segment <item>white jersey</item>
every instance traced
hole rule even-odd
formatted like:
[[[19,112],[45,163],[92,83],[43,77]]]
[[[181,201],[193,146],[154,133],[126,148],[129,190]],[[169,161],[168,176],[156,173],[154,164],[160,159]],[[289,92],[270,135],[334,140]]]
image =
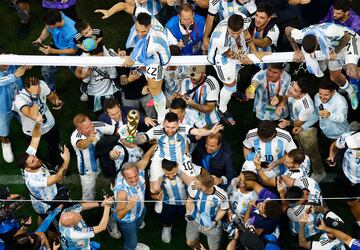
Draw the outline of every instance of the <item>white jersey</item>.
[[[147,10],[152,16],[156,16],[160,11],[161,9],[161,5],[160,1],[154,0],[146,0],[146,1],[142,3],[138,3],[143,1],[139,1],[135,0],[135,4],[137,8],[143,8]]]
[[[226,52],[230,49],[231,51],[235,52],[239,50],[246,52],[247,50],[244,34],[243,33],[236,39],[233,38],[228,31],[228,19],[225,19],[218,24],[212,33],[210,40],[210,44],[209,46],[207,60],[213,65],[225,65],[231,63],[233,59],[231,59],[224,54]],[[244,22],[244,31],[249,27],[250,22]]]
[[[34,120],[24,115],[21,110],[25,105],[30,107],[34,104],[32,99],[30,98],[30,94],[23,88],[16,96],[14,100],[13,106],[13,110],[17,112],[20,115],[23,133],[30,136],[32,135],[32,131],[36,123]],[[44,81],[40,80],[40,92],[39,96],[36,101],[39,106],[39,112],[43,117],[43,123],[41,126],[41,133],[42,135],[48,132],[55,124],[55,120],[46,103],[48,95],[50,95],[51,91],[47,85]]]
[[[195,127],[198,128],[202,128],[206,126],[206,123],[202,116],[195,110],[188,108],[186,108],[184,118],[181,120],[179,120],[179,124],[185,126]],[[167,113],[169,112],[169,108],[166,112]],[[158,121],[161,123],[164,121]]]
[[[218,103],[219,100],[220,88],[218,81],[212,76],[206,76],[205,80],[199,88],[188,96],[193,99],[197,103],[203,105],[210,103]],[[211,126],[220,121],[220,118],[215,109],[209,113],[205,113],[200,111],[197,111],[205,120],[206,123]],[[196,86],[191,80],[190,78],[184,78],[181,84],[181,94],[184,95],[186,94]]]
[[[194,200],[194,208],[191,214],[195,221],[202,225],[206,225],[206,222],[203,222],[201,218],[201,214],[206,214],[213,222],[219,209],[226,211],[229,207],[228,196],[224,190],[217,186],[213,186],[213,193],[209,195],[195,188],[194,180],[188,188],[189,197]]]
[[[311,241],[311,248],[309,249],[316,250],[346,250],[346,249],[343,243],[338,239],[337,238],[331,239],[328,237],[327,233],[323,233],[320,237],[318,241]]]
[[[240,14],[246,16],[250,16],[254,14],[256,12],[257,8],[255,1],[256,0],[252,0],[242,1],[245,3],[241,4],[240,5],[239,1],[234,0],[230,1],[222,0],[210,0],[209,2],[208,15],[214,16],[218,13],[219,13],[220,21],[224,19],[229,17],[234,14]]]
[[[342,149],[346,148],[342,164],[342,168],[345,175],[349,180],[351,183],[356,184],[360,183],[360,150],[358,149],[353,149],[347,148],[345,139],[353,134],[354,134],[354,132],[352,133],[348,132],[343,134],[337,139],[336,143],[336,147],[340,149]]]
[[[238,182],[238,178],[233,178],[230,185],[228,186],[227,191],[229,197],[229,201],[231,206],[232,212],[238,216],[240,218],[242,218],[245,214],[247,210],[248,205],[250,201],[259,199],[255,191],[251,191],[247,193],[242,193],[238,187],[237,189]]]
[[[276,127],[277,134],[271,141],[263,142],[260,139],[257,134],[257,128],[251,130],[247,133],[246,138],[243,142],[243,144],[246,148],[255,150],[254,152],[258,153],[262,162],[270,163],[277,160],[281,159],[284,155],[292,150],[297,148],[295,143],[293,139],[289,133],[285,130]],[[270,178],[281,175],[286,171],[286,167],[282,164],[269,171],[265,171],[265,174]]]
[[[131,52],[130,57],[132,61],[136,61],[147,66],[152,65],[156,65],[165,66],[170,60],[171,55],[169,47],[168,42],[167,36],[164,28],[154,16],[152,16],[151,28],[145,37],[140,39],[137,38],[136,33],[135,26],[132,27],[129,36],[128,40],[130,47],[134,47],[133,51]],[[141,8],[136,8],[135,12],[135,16],[142,12],[149,13]]]
[[[288,103],[290,114],[291,119],[292,121],[296,121],[298,120],[304,122],[301,126],[302,130],[306,130],[310,128],[318,121],[318,117],[315,111],[315,108],[314,103],[310,96],[306,93],[303,97],[299,99],[295,99],[294,97],[290,96],[288,98]]]
[[[92,227],[88,226],[82,218],[79,223],[78,223],[72,227],[63,226],[59,221],[59,230],[61,234],[61,245],[62,249],[67,250],[79,249],[86,250],[91,250],[90,241],[91,238],[95,237],[95,233]],[[80,214],[83,208],[80,203],[68,208],[64,209],[63,213],[66,212],[71,212]]]
[[[287,214],[291,222],[291,228],[294,233],[298,235],[300,226],[299,223],[300,219],[312,206],[317,205],[323,205],[321,190],[319,186],[316,181],[311,178],[307,177],[301,177],[303,178],[296,179],[293,186],[297,186],[304,190],[308,190],[308,202],[304,204],[292,206],[291,204],[287,210]],[[320,232],[316,227],[317,213],[310,213],[309,216],[308,221],[305,226],[305,237],[307,238]]]
[[[185,125],[181,125],[175,135],[171,136],[167,136],[162,125],[151,128],[146,134],[149,140],[155,139],[159,145],[155,151],[154,156],[161,159],[167,159],[176,162],[180,164],[183,162],[186,150],[187,136],[192,128],[192,127]]]
[[[169,67],[166,67],[163,72],[164,74],[164,85],[165,89],[164,94],[166,95],[167,99],[171,99],[169,98],[176,93],[179,93],[181,88],[181,81],[185,76],[185,67],[183,66],[177,66],[175,70],[170,70]]]
[[[115,127],[107,124],[103,122],[95,121],[91,123],[93,123],[96,132],[96,136],[97,140],[91,143],[88,148],[82,149],[78,148],[76,144],[79,140],[83,140],[88,137],[84,135],[77,130],[74,131],[71,136],[71,143],[76,153],[77,157],[77,162],[78,170],[80,175],[86,175],[87,172],[94,173],[100,171],[99,165],[99,161],[95,157],[95,146],[98,140],[102,138],[104,134],[108,135],[112,135],[115,131]]]
[[[285,108],[280,116],[275,113],[276,107],[270,104],[271,98],[278,96],[284,96],[290,84],[291,80],[291,76],[284,70],[282,74],[277,82],[270,82],[267,78],[267,70],[261,70],[256,73],[252,79],[252,82],[257,82],[258,86],[255,91],[254,106],[253,110],[256,114],[256,117],[261,120],[278,120],[287,116],[289,111]]]
[[[299,169],[297,171],[286,169],[285,173],[283,175],[290,177],[294,179],[297,179],[303,177],[309,177],[310,170],[311,166],[311,162],[310,158],[306,155],[304,160],[300,165]]]

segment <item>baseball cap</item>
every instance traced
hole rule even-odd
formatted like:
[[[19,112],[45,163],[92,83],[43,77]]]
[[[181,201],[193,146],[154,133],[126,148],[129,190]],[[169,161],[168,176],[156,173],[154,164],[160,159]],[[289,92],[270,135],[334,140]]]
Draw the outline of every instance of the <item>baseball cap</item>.
[[[345,138],[345,141],[348,147],[352,149],[359,148],[360,148],[360,132],[357,132]]]
[[[204,65],[201,65],[197,66],[192,66],[186,67],[186,76],[191,78],[197,81],[200,80],[201,77],[204,72],[205,74],[206,69]]]

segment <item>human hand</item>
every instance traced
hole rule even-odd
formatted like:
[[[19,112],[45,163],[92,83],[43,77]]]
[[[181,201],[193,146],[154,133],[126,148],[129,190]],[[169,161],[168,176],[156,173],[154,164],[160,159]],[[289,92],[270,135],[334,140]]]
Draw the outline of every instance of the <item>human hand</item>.
[[[111,197],[106,195],[105,194],[104,199],[101,205],[103,207],[110,207],[114,202],[114,201],[113,197]]]
[[[270,103],[272,106],[276,106],[279,102],[279,98],[277,96],[273,96],[270,101]]]
[[[278,127],[283,129],[290,125],[290,121],[285,119],[280,119],[280,122],[278,123]]]
[[[293,56],[294,61],[300,63],[298,62],[302,62],[304,60],[304,56],[301,50],[295,50]]]
[[[51,47],[47,45],[43,47],[39,47],[39,50],[45,54],[46,55],[52,54],[53,52],[53,48],[51,48]]]
[[[202,49],[204,54],[208,54],[207,53],[209,46],[210,40],[208,36],[204,36],[203,38],[202,45]]]
[[[109,10],[101,9],[97,9],[93,12],[98,13],[99,13],[103,14],[102,19],[106,19],[110,17],[112,15],[110,11]]]
[[[114,149],[109,152],[110,159],[115,160],[119,159],[121,152],[117,150]]]
[[[152,126],[153,127],[157,126],[157,120],[153,118],[149,117],[145,117],[144,119],[144,123],[148,126]]]
[[[328,118],[330,116],[330,112],[328,110],[324,109],[319,111],[319,116],[324,119]]]
[[[182,97],[182,98],[186,103],[187,105],[191,106],[195,104],[195,101],[191,98],[190,97],[185,95],[185,96]]]
[[[128,205],[129,203],[130,208],[134,208],[135,207],[137,202],[138,202],[139,198],[138,195],[137,195],[130,197],[130,199],[128,201]]]
[[[224,126],[222,124],[216,123],[211,130],[212,134],[215,134],[219,131],[224,129]]]
[[[63,107],[63,103],[64,104],[62,100],[58,99],[55,101],[55,104],[52,108],[55,110],[59,110]]]
[[[66,145],[63,146],[64,152],[62,153],[60,153],[61,158],[65,161],[63,162],[69,162],[70,160],[70,154],[69,150],[66,146]]]
[[[122,57],[126,56],[126,51],[124,50],[118,49],[118,54],[121,58]]]
[[[295,135],[301,132],[303,129],[302,127],[294,127],[292,131],[293,134]]]
[[[253,61],[246,55],[242,55],[240,58],[240,63],[243,64],[248,65],[253,64]]]
[[[22,77],[26,71],[27,70],[27,66],[21,65],[23,66],[18,67],[15,72],[15,74],[14,72],[15,77]]]
[[[130,58],[130,56],[126,56],[123,64],[124,67],[132,67],[135,63],[135,61],[132,61]]]
[[[178,43],[176,45],[180,48],[184,48],[185,46],[181,38]]]
[[[275,112],[275,113],[277,116],[281,116],[281,115],[285,108],[285,105],[284,104],[280,104],[276,107]]]
[[[40,113],[36,116],[35,121],[36,123],[40,125],[44,124],[43,123],[43,118],[41,114]]]
[[[141,76],[141,74],[136,70],[131,70],[127,79],[129,81],[127,82],[132,82],[138,80]]]
[[[308,221],[309,214],[307,212],[307,211],[304,213],[303,214],[300,218],[299,223],[304,226]]]

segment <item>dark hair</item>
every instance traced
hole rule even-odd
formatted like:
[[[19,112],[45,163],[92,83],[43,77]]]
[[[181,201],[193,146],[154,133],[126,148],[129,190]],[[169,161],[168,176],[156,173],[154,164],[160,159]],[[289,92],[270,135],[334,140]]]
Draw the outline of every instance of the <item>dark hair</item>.
[[[287,156],[291,158],[292,158],[294,163],[301,164],[305,159],[305,154],[303,150],[299,148],[291,150],[288,154],[287,152]]]
[[[244,181],[251,181],[258,182],[258,178],[257,174],[253,173],[255,172],[249,171],[242,171],[242,172],[244,176]]]
[[[193,8],[192,5],[191,5],[187,3],[182,3],[184,4],[180,4],[178,8],[178,12],[179,14],[183,11],[189,12],[189,11],[193,12]]]
[[[118,101],[113,97],[109,98],[106,98],[103,103],[103,108],[106,113],[108,109],[111,109],[117,106],[121,107],[120,106],[120,105]]]
[[[285,68],[285,64],[283,63],[271,63],[270,62],[269,67],[273,69],[283,70]]]
[[[280,217],[282,212],[280,203],[278,201],[272,200],[267,200],[266,202],[265,200],[264,212],[267,218],[271,219],[269,220],[277,221]]]
[[[148,27],[151,23],[151,16],[148,14],[144,12],[140,12],[142,13],[139,13],[136,19],[136,21],[141,25],[145,25],[143,26]]]
[[[178,109],[185,110],[186,108],[186,103],[184,99],[180,98],[174,98],[170,105],[170,108],[173,109]]]
[[[90,25],[87,21],[82,19],[78,19],[75,24],[75,29],[79,32],[81,32],[90,26]]]
[[[307,78],[301,78],[296,81],[296,82],[300,89],[302,93],[308,93],[309,89],[311,83],[310,82]]]
[[[302,43],[302,46],[305,51],[305,52],[309,53],[313,53],[316,49],[317,45],[317,39],[315,35],[310,35],[312,34],[304,36]]]
[[[265,120],[261,122],[260,122],[258,126],[257,134],[261,140],[266,140],[270,138],[276,134],[276,125],[273,121]]]
[[[35,86],[40,84],[40,80],[38,78],[34,77],[28,77],[30,78],[26,78],[24,81],[24,87],[27,89],[31,87],[31,86]]]
[[[286,199],[291,199],[288,202],[292,204],[299,202],[304,195],[304,193],[302,189],[300,187],[296,186],[293,186],[288,188],[285,196]]]
[[[19,155],[18,155],[16,164],[18,168],[19,167],[21,169],[25,169],[27,165],[26,162],[29,156],[29,154],[25,152],[23,153]]]
[[[336,89],[336,84],[329,79],[330,78],[324,77],[321,81],[319,85],[319,89],[323,89],[333,91]]]
[[[62,21],[61,11],[54,9],[48,9],[43,15],[43,20],[46,25],[55,25],[57,23]]]
[[[333,9],[336,10],[341,10],[345,12],[350,10],[351,8],[351,1],[349,0],[335,0],[333,5]]]
[[[165,159],[163,159],[162,162],[162,168],[167,171],[170,171],[177,167],[177,163],[176,162]]]
[[[175,113],[171,112],[170,112],[165,115],[165,119],[164,120],[168,122],[178,122],[179,118],[178,117]]]
[[[103,46],[99,44],[99,45],[94,48],[93,50],[89,51],[89,54],[92,55],[98,55],[99,53],[103,53],[104,51]],[[92,39],[91,37],[90,39]]]
[[[232,31],[237,32],[243,29],[244,24],[244,20],[242,16],[237,14],[234,14],[230,16],[228,20],[228,29],[229,27]]]
[[[264,2],[260,2],[257,6],[257,11],[255,12],[265,12],[268,16],[269,17],[274,13],[274,9],[273,5],[269,2],[262,1]]]

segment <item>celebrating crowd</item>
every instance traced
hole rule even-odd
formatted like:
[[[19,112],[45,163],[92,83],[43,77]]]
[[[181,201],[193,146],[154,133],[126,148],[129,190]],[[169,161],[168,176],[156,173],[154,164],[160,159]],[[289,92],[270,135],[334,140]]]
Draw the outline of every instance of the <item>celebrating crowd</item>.
[[[147,210],[154,209],[162,226],[161,239],[165,250],[173,235],[185,233],[172,226],[180,217],[186,225],[186,243],[189,249],[347,249],[360,249],[360,159],[359,87],[360,79],[360,18],[352,9],[352,0],[319,1],[315,0],[193,0],[131,0],[117,3],[109,9],[92,10],[102,21],[121,11],[131,15],[134,23],[129,29],[126,44],[120,49],[109,49],[104,41],[111,39],[93,23],[84,20],[76,11],[76,0],[58,1],[42,0],[44,29],[33,43],[43,55],[74,56],[121,57],[124,64],[117,66],[72,66],[67,69],[77,78],[81,93],[80,100],[71,100],[74,106],[78,102],[87,102],[88,108],[72,118],[74,132],[63,135],[62,122],[55,119],[51,110],[71,109],[57,90],[57,66],[41,66],[41,78],[32,76],[32,66],[0,65],[0,136],[3,158],[8,163],[14,162],[23,178],[26,192],[22,197],[30,197],[38,228],[35,232],[30,232],[31,218],[17,218],[12,214],[13,200],[19,200],[20,196],[0,191],[3,206],[0,210],[0,249],[100,249],[102,244],[91,239],[107,229],[109,237],[117,239],[119,249],[133,250],[150,249],[151,245],[138,242],[139,229],[146,226]],[[233,112],[242,112],[239,103],[252,102],[255,122],[243,139],[238,133],[232,141],[242,142],[243,155],[234,155],[233,145],[226,141],[227,130],[238,123]],[[319,184],[332,181],[342,193],[352,217],[358,228],[354,233],[328,205]],[[30,4],[28,0],[12,2],[20,19],[19,39],[24,39],[30,31]],[[73,198],[62,182],[70,174],[80,176],[82,196]],[[293,51],[293,63],[262,63],[265,57],[280,51]],[[101,206],[103,213],[96,226],[88,226],[80,212]],[[100,203],[96,200],[101,190],[96,183],[103,175],[107,180],[111,190]],[[22,138],[9,137],[11,119],[17,117],[24,134]],[[192,56],[196,65],[188,66],[169,63],[173,56]],[[18,152],[15,159],[10,143],[22,139],[27,147],[26,152]],[[196,55],[206,55],[208,66],[198,64]],[[68,172],[71,158],[76,159],[77,171]],[[61,144],[60,133],[68,139],[68,146]],[[38,146],[45,142],[46,155]],[[12,52],[1,49],[0,56]],[[301,68],[308,71],[300,76],[298,72]],[[200,240],[201,233],[208,241]],[[243,159],[240,166],[235,159]]]

